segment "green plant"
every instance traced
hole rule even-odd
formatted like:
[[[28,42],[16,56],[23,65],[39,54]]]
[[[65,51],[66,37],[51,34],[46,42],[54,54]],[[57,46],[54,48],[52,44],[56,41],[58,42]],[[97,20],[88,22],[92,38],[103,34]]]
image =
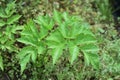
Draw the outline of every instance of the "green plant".
[[[46,34],[45,30],[43,34],[41,30],[41,33],[39,33],[33,21],[31,19],[26,26],[25,24],[23,31],[21,33],[22,37],[19,39],[18,40],[18,41],[23,43],[27,45],[27,46],[23,48],[20,52],[18,56],[20,59],[21,71],[22,73],[25,68],[27,63],[29,62],[31,56],[33,62],[35,62],[36,59],[38,54],[42,54],[45,48],[44,43],[44,41],[42,40],[45,36],[47,33]]]
[[[60,58],[63,53],[65,54],[69,54],[69,56],[68,56],[71,64],[73,64],[73,63],[79,54],[79,53],[83,53],[86,65],[92,64],[92,66],[96,69],[100,68],[99,67],[99,61],[97,53],[99,48],[98,47],[96,44],[96,40],[94,34],[90,31],[89,26],[88,24],[83,21],[80,17],[76,16],[71,16],[67,14],[69,13],[63,12],[65,13],[60,13],[55,10],[54,11],[53,16],[47,16],[49,15],[44,16],[40,16],[34,20],[37,24],[37,25],[31,20],[25,25],[23,30],[21,33],[21,38],[18,39],[18,41],[23,43],[27,45],[26,46],[22,48],[18,55],[19,60],[20,58],[21,73],[23,73],[24,69],[25,69],[28,62],[32,60],[34,62],[35,62],[38,55],[43,54],[49,54],[51,55],[53,60],[53,64],[55,64],[59,58]]]
[[[111,13],[112,15],[112,8],[111,8],[109,0],[95,0],[95,2],[99,11],[100,11],[100,15],[102,20],[111,21],[112,17]]]
[[[116,76],[111,78],[114,78],[112,79],[119,78],[120,76],[119,77],[120,73],[120,68],[119,70],[120,65],[119,60],[120,62],[119,56],[120,58],[120,49],[119,51],[120,43],[120,39],[116,39],[111,41],[107,40],[103,40],[106,41],[106,46],[104,46],[104,49],[102,49],[103,56],[102,54],[100,58],[101,60],[101,64],[100,64],[102,69],[101,74],[102,75],[106,78],[113,76]]]
[[[15,5],[16,7],[15,2],[10,2],[12,3],[8,3],[6,7],[7,8],[0,7],[0,46],[1,54],[5,52],[14,52],[12,51],[16,52],[17,50],[15,46],[14,45],[15,40],[16,42],[15,37],[14,35],[17,34],[16,31],[21,29],[20,28],[20,27],[17,26],[15,22],[18,21],[18,20],[21,16],[17,14],[14,13],[16,12]],[[0,54],[0,63],[2,64],[0,64],[2,71],[3,69],[2,56]]]
[[[6,25],[10,25],[17,21],[21,16],[17,14],[15,15],[14,13],[16,12],[15,5],[16,7],[15,2],[10,2],[12,3],[8,3],[6,8],[0,7],[0,17],[3,19],[0,19],[0,29]]]

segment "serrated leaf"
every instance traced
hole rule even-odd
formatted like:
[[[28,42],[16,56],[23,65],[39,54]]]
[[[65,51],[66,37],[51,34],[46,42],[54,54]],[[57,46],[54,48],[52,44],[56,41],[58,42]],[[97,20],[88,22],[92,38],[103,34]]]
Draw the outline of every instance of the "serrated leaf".
[[[34,37],[35,36],[37,38],[39,38],[39,34],[38,30],[35,25],[35,23],[31,20],[27,23],[27,27],[31,30],[30,31]]]
[[[71,37],[75,38],[78,34],[79,36],[79,33],[78,33],[80,29],[79,25],[78,27],[79,24],[75,23],[70,25],[72,26],[71,29]],[[71,23],[72,23],[72,22],[71,21]]]
[[[4,26],[6,23],[2,20],[0,20],[0,28]]]
[[[41,21],[40,21],[42,17],[43,16],[39,16],[33,21],[36,23],[40,25],[42,25]]]
[[[27,23],[28,24],[24,26],[24,29],[21,33],[22,37],[21,35],[21,38],[17,39],[18,41],[28,45],[37,46],[39,41],[41,40],[39,36],[39,33],[33,21],[31,20]]]
[[[85,44],[96,43],[97,42],[94,36],[90,35],[80,34],[76,37],[75,41],[78,45]]]
[[[47,15],[45,16],[38,16],[34,21],[44,28],[44,29],[49,30],[51,30],[53,28],[54,24],[54,22],[52,18],[49,18],[51,17]]]
[[[23,37],[22,37],[16,40],[18,41],[25,44],[34,46],[38,46],[37,45],[36,41],[37,43],[36,39],[33,38],[35,37],[25,36]]]
[[[1,54],[0,57],[0,67],[2,71],[4,70],[3,65],[3,60]]]
[[[8,17],[2,13],[1,12],[0,10],[0,17],[4,18]]]
[[[24,25],[23,31],[21,33],[22,37],[23,35],[27,36],[31,36],[31,32],[32,33],[27,25]]]
[[[54,27],[54,23],[53,19],[50,19],[49,24],[47,28],[50,30]]]
[[[94,36],[91,30],[90,31],[90,27],[89,24],[85,23],[81,23],[80,28],[79,32],[78,30],[79,34],[83,34],[88,35],[86,34]]]
[[[42,46],[38,46],[37,48],[38,50],[38,54],[43,54],[44,50],[45,52],[45,47],[43,47],[43,44]]]
[[[53,15],[54,20],[58,23],[61,24],[62,22],[62,21],[60,13],[56,10],[54,10]]]
[[[23,30],[24,26],[20,25],[17,25],[16,30]]]
[[[16,5],[15,2],[15,1],[7,4],[7,8],[5,8],[5,11],[8,16],[10,13],[10,11],[11,13],[13,9],[14,10]],[[11,14],[11,15],[12,15],[13,14]]]
[[[20,60],[21,69],[21,73],[23,73],[24,69],[26,68],[26,64],[30,61],[30,56],[32,60],[34,63],[37,57],[37,51],[34,47],[28,46],[26,47],[25,47],[21,50],[17,56]]]
[[[10,17],[7,19],[7,24],[12,24],[16,21],[22,16],[20,15],[14,15]]]
[[[61,34],[57,31],[55,32],[50,34],[50,36],[46,38],[47,42],[48,48],[52,48],[52,52],[53,64],[55,64],[58,59],[61,55],[65,44],[64,40]]]
[[[35,20],[34,21],[39,24],[45,26],[43,27],[47,27],[48,26],[48,22],[45,21],[49,18],[45,18],[48,16],[40,16]]]
[[[96,54],[99,50],[98,46],[94,44],[86,44],[81,46],[80,45],[80,49],[85,52],[96,52]]]
[[[66,38],[67,37],[66,24],[64,23],[60,25],[59,30],[63,37]]]
[[[57,63],[56,62],[62,54],[63,48],[61,47],[56,47],[56,48],[52,50],[52,52],[53,64]]]
[[[41,26],[40,33],[39,32],[40,38],[39,37],[40,40],[44,38],[48,35],[48,30]]]
[[[98,69],[99,69],[99,56],[96,54],[91,53],[90,56],[91,54],[91,63],[93,67],[93,68]]]
[[[0,17],[3,18],[7,18],[6,14],[5,13],[3,8],[1,6],[0,8]]]
[[[33,47],[29,46],[22,48],[18,55],[16,56],[20,59],[24,58],[27,54],[33,53],[34,49]]]
[[[23,26],[11,25],[10,24],[11,32],[12,33],[16,34],[16,31],[19,30],[23,30]]]
[[[84,52],[84,56],[86,65],[88,65],[92,64],[93,68],[98,69],[99,69],[99,58],[97,54],[93,53],[88,53]]]
[[[16,11],[16,9],[12,9],[14,10],[10,11],[8,15],[6,15],[6,18],[10,18]]]
[[[72,65],[74,61],[77,57],[79,53],[79,48],[77,46],[73,46],[69,48],[70,54],[70,61]]]
[[[51,41],[58,42],[59,43],[64,40],[61,34],[57,31],[53,33],[48,37],[47,36],[46,40]]]
[[[34,50],[32,54],[31,52],[31,58],[33,62],[35,62],[37,58],[37,52],[34,48],[33,50]]]
[[[89,55],[86,54],[88,53],[83,52],[84,54],[85,63],[87,66],[91,64],[90,63]]]
[[[70,17],[69,19],[70,16],[65,12],[64,11],[63,15],[62,15],[65,20],[66,21],[70,21]]]
[[[20,60],[21,71],[21,75],[25,69],[27,64],[30,60],[30,54],[26,55],[23,59]]]

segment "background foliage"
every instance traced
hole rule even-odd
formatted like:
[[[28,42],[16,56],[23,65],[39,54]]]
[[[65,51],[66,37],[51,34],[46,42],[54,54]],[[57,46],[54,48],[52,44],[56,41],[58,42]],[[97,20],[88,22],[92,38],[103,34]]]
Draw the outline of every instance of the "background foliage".
[[[1,0],[0,3],[0,80],[39,80],[69,80],[120,80],[120,68],[119,70],[120,62],[119,55],[120,51],[119,49],[120,45],[119,34],[114,28],[114,23],[111,11],[111,7],[108,0],[83,0],[85,1],[79,0],[35,0],[37,1],[31,0]]]

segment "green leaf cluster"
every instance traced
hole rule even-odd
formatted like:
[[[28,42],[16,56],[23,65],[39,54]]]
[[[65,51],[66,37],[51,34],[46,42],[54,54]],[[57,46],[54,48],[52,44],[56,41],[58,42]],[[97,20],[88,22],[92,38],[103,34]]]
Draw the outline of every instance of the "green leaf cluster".
[[[14,13],[16,12],[15,5],[16,7],[15,2],[10,2],[12,3],[8,3],[6,7],[7,8],[1,7],[0,8],[0,46],[1,54],[3,54],[5,52],[14,52],[12,51],[17,52],[17,48],[14,46],[15,40],[16,42],[15,35],[16,34],[18,33],[16,31],[21,29],[21,27],[16,25],[16,23],[14,22],[18,21],[21,16],[17,14]],[[3,70],[2,56],[0,54],[0,68]]]
[[[43,33],[41,32],[43,31],[39,32],[35,24],[31,19],[27,24],[26,26],[25,24],[23,31],[21,33],[21,38],[18,39],[19,42],[26,44],[26,47],[23,48],[18,55],[19,59],[20,58],[21,71],[22,73],[25,68],[27,63],[29,62],[30,58],[31,58],[34,63],[37,57],[37,54],[42,54],[43,53],[45,48],[45,44],[43,40],[46,34],[47,33]]]
[[[74,62],[81,53],[83,52],[86,65],[92,64],[92,66],[96,69],[100,68],[99,67],[99,58],[97,53],[99,49],[96,43],[97,42],[94,35],[90,30],[89,28],[89,24],[85,23],[83,19],[81,17],[72,15],[72,16],[65,12],[64,13],[60,13],[57,11],[55,9],[52,16],[47,15],[45,16],[38,16],[35,20],[31,20],[25,25],[23,30],[21,33],[21,38],[18,39],[18,41],[25,44],[26,46],[23,48],[21,50],[18,55],[18,57],[20,60],[21,69],[21,73],[23,73],[24,69],[25,69],[28,62],[32,60],[34,63],[38,54],[46,54],[46,53],[51,55],[53,60],[53,64],[55,64],[59,58],[60,58],[63,53],[68,54],[68,59],[72,65]],[[45,51],[50,51],[48,52]]]
[[[111,17],[112,12],[112,8],[110,4],[110,0],[96,0],[95,2],[100,13],[101,18],[102,20],[111,21],[112,19],[112,15]],[[112,1],[113,0],[111,0],[111,1]]]
[[[99,64],[98,59],[98,55],[96,54],[98,50],[98,46],[96,44],[96,40],[94,34],[90,31],[89,26],[87,23],[83,22],[83,21],[80,17],[76,16],[71,16],[66,13],[60,14],[56,11],[54,11],[54,13],[53,17],[56,22],[57,22],[59,27],[52,33],[46,38],[48,47],[53,50],[51,52],[53,59],[53,63],[54,65],[63,52],[63,50],[67,50],[69,54],[69,59],[71,64],[73,64],[74,60],[76,59],[80,52],[84,53],[85,60],[87,65],[89,65],[90,62],[92,64],[94,68],[98,68]]]
[[[8,25],[14,24],[14,22],[16,22],[21,16],[17,14],[13,14],[16,12],[15,6],[16,6],[15,2],[10,2],[12,3],[8,3],[6,7],[7,8],[0,7],[0,19],[1,17],[0,22],[0,29],[5,26]]]

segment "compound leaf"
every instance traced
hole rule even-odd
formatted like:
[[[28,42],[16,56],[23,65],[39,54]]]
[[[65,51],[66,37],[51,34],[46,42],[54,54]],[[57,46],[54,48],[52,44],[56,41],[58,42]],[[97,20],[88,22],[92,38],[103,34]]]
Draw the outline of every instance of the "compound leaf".
[[[7,19],[7,24],[12,24],[16,21],[22,16],[20,15],[14,15],[10,17]]]
[[[79,47],[75,46],[69,48],[70,54],[70,58],[71,56],[70,61],[72,65],[73,63],[73,62],[77,57],[79,53]]]
[[[89,65],[91,63],[94,69],[99,69],[99,58],[97,54],[93,53],[88,53],[84,52],[84,56],[86,65]]]
[[[21,75],[25,69],[27,64],[30,60],[30,55],[31,54],[27,55],[22,59],[20,61],[21,71]]]
[[[54,9],[53,17],[56,22],[60,24],[62,23],[62,18],[59,12],[55,10]]]
[[[33,62],[35,62],[35,61],[37,57],[36,53],[37,55],[37,51],[34,47],[28,46],[29,47],[24,47],[19,53],[17,57],[20,59],[21,71],[22,74],[25,68],[26,68],[26,64],[30,61],[30,57],[31,57]]]
[[[99,49],[97,45],[93,44],[87,44],[80,46],[80,49],[85,52],[98,52]]]
[[[53,49],[52,52],[53,64],[55,64],[57,60],[58,60],[62,53],[63,49],[62,47],[57,47]]]

